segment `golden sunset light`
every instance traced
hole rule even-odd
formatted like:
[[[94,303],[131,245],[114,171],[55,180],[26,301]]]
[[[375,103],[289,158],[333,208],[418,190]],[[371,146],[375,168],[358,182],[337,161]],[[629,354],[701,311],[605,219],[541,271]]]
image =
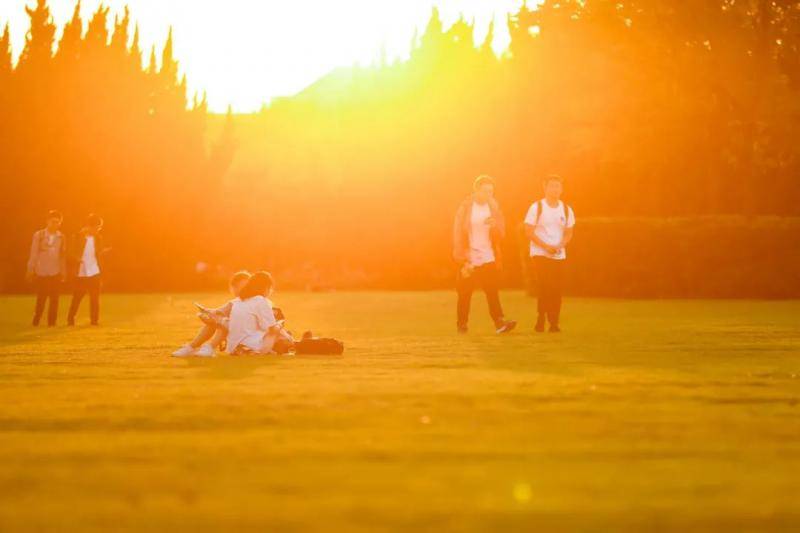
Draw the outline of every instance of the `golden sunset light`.
[[[800,531],[800,0],[80,0],[0,0],[0,530],[12,532],[471,532],[704,533]]]
[[[463,16],[476,24],[476,38],[483,39],[491,21],[495,21],[495,51],[500,54],[509,43],[506,16],[521,5],[521,0],[336,0],[313,0],[284,2],[276,0],[228,0],[221,2],[202,0],[81,0],[81,14],[87,21],[100,4],[110,7],[110,20],[129,6],[132,20],[139,24],[143,50],[162,46],[171,25],[174,29],[176,58],[187,75],[191,92],[207,91],[211,111],[223,112],[230,104],[236,112],[256,111],[273,97],[293,95],[336,67],[376,63],[384,57],[390,60],[408,57],[415,30],[422,31],[433,6],[439,7],[446,25]],[[0,28],[9,21],[15,58],[22,52],[28,22],[23,2],[3,1],[0,5]],[[76,0],[52,0],[49,5],[55,22],[59,27],[73,16]]]

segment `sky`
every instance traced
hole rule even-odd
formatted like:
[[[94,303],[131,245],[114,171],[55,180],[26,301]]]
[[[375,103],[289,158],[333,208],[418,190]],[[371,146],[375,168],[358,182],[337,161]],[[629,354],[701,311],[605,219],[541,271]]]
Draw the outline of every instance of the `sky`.
[[[482,41],[491,20],[495,20],[495,49],[499,54],[508,44],[506,15],[521,6],[521,0],[111,0],[104,0],[112,14],[120,14],[127,3],[130,7],[133,20],[139,23],[143,47],[162,46],[171,24],[174,28],[175,54],[188,78],[191,92],[207,90],[211,111],[224,111],[230,104],[237,113],[255,111],[272,98],[294,95],[334,68],[356,64],[368,65],[376,61],[384,49],[388,58],[407,57],[415,29],[423,29],[434,5],[439,8],[446,25],[462,15],[476,23],[476,40]],[[28,26],[24,5],[34,5],[36,0],[0,0],[0,25],[10,24],[15,61],[23,47]],[[59,28],[71,17],[76,0],[49,0],[52,14]],[[87,21],[101,0],[83,0],[81,13]]]

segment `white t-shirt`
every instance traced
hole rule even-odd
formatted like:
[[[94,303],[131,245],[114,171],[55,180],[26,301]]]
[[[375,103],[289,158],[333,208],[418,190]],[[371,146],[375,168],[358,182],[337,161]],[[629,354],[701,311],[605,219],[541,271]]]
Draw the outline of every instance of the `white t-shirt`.
[[[490,227],[485,221],[491,217],[491,210],[488,204],[480,204],[473,202],[471,210],[469,241],[470,250],[469,254],[470,264],[473,266],[480,266],[495,261],[495,256],[491,240]]]
[[[238,346],[242,345],[258,353],[269,353],[272,349],[275,339],[273,335],[266,335],[270,328],[277,324],[273,311],[271,302],[263,296],[256,296],[245,300],[233,300],[228,325],[227,349],[228,353],[234,353]]]
[[[534,203],[529,209],[525,219],[525,225],[535,226],[534,234],[543,242],[552,246],[556,246],[560,244],[564,236],[565,229],[575,227],[575,216],[573,210],[569,207],[567,218],[565,218],[563,202],[559,201],[558,207],[550,207],[545,199]],[[550,254],[531,240],[530,251],[530,257],[541,256],[559,260],[566,260],[566,249],[562,248],[554,255]],[[536,223],[540,202],[544,207],[542,213]]]
[[[92,277],[100,274],[100,269],[97,260],[95,246],[95,240],[93,236],[87,236],[83,252],[78,277]]]

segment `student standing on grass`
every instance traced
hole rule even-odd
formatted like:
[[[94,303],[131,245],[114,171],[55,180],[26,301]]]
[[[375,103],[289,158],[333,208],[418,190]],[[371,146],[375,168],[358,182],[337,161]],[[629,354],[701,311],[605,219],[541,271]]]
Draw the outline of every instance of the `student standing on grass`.
[[[536,274],[538,286],[538,316],[535,329],[538,333],[544,331],[546,319],[549,323],[551,332],[560,332],[559,323],[562,299],[563,273],[566,256],[566,248],[572,239],[574,231],[575,217],[573,210],[562,201],[563,181],[560,176],[552,175],[544,179],[544,198],[532,204],[525,219],[525,233],[530,242],[530,253],[533,269]]]
[[[68,325],[74,325],[76,314],[83,298],[88,292],[90,300],[90,316],[91,324],[96,326],[99,322],[99,301],[101,285],[101,257],[110,249],[104,248],[102,235],[103,219],[95,214],[90,214],[87,220],[87,224],[73,241],[74,245],[72,249],[77,255],[73,258],[78,262],[77,277],[68,316]]]
[[[47,323],[49,327],[56,326],[61,283],[65,282],[66,272],[66,237],[59,231],[64,218],[60,212],[51,209],[48,214],[45,228],[34,232],[27,268],[27,279],[34,283],[36,294],[36,302],[32,325],[38,327],[46,304],[49,300]]]
[[[510,332],[516,326],[516,322],[505,319],[499,297],[499,272],[501,268],[501,244],[505,234],[505,224],[503,215],[494,197],[495,182],[493,178],[484,175],[477,178],[473,185],[473,194],[463,201],[456,214],[454,225],[454,256],[459,268],[457,279],[457,330],[461,333],[467,333],[472,293],[477,286],[485,292],[490,314],[498,334]]]

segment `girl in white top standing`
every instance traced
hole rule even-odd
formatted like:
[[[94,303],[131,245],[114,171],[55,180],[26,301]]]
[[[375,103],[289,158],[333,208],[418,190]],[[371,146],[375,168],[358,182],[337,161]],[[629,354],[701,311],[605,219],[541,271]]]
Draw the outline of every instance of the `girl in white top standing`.
[[[563,181],[560,176],[552,175],[544,179],[545,198],[532,204],[525,219],[525,233],[530,242],[530,255],[538,283],[538,317],[535,327],[536,332],[544,332],[545,320],[550,322],[550,332],[560,332],[559,326],[562,297],[564,263],[566,259],[566,248],[574,236],[575,216],[571,208],[562,201]]]

